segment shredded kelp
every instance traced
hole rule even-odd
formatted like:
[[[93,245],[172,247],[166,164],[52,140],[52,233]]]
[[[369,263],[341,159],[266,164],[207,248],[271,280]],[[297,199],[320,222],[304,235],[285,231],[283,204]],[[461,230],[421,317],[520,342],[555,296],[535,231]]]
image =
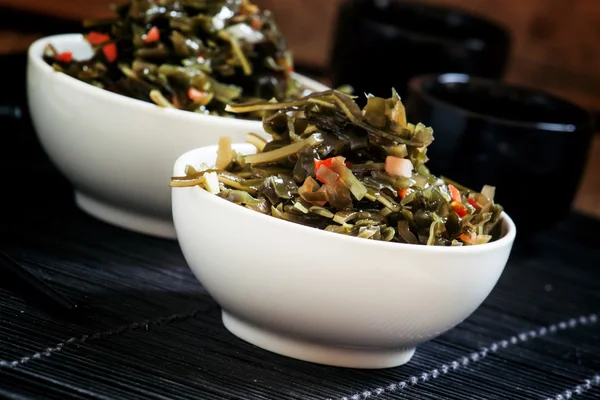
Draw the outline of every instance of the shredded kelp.
[[[251,134],[248,141],[257,147],[257,154],[244,155],[234,152],[230,138],[222,138],[219,143],[216,166],[211,169],[187,167],[185,176],[173,177],[170,185],[174,187],[199,186],[220,197],[258,212],[288,221],[341,234],[376,240],[426,245],[447,246],[477,245],[491,241],[502,212],[502,207],[494,202],[495,187],[486,186],[479,193],[446,179],[434,176],[427,168],[427,148],[434,140],[432,127],[408,122],[403,103],[394,90],[391,98],[368,97],[366,106],[361,110],[352,96],[333,90],[309,95],[295,101],[283,102],[256,102],[227,106],[228,111],[235,113],[264,112],[263,128],[274,137],[269,143]]]
[[[282,101],[298,99],[305,94],[293,76],[294,67],[292,57],[272,15],[268,10],[262,10],[248,0],[134,0],[114,7],[116,18],[104,21],[85,21],[85,37],[94,50],[93,58],[77,61],[69,51],[58,53],[51,44],[46,49],[43,59],[57,70],[95,86],[133,98],[166,107],[213,115],[233,116],[225,111],[225,105],[272,98]],[[256,113],[247,113],[244,118],[261,119]]]

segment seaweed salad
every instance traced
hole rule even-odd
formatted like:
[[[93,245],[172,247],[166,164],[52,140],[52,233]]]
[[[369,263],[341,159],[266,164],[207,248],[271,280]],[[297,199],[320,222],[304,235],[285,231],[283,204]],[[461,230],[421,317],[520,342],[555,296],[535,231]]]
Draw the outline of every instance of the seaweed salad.
[[[114,6],[115,18],[103,21],[84,21],[85,37],[94,50],[93,58],[77,61],[70,51],[59,52],[50,44],[45,50],[43,59],[57,70],[95,86],[136,99],[155,103],[160,106],[213,115],[234,116],[224,110],[226,105],[262,99],[292,100],[302,97],[303,92],[293,77],[293,63],[291,55],[272,15],[268,10],[262,10],[248,0],[132,0],[125,4]],[[249,112],[244,118],[261,119],[258,115]]]
[[[431,173],[427,167],[427,148],[434,140],[432,128],[419,123],[413,124],[407,121],[404,105],[396,92],[392,89],[392,97],[386,99],[369,95],[365,107],[361,109],[352,96],[335,90],[307,95],[299,100],[286,102],[270,101],[231,105],[226,108],[232,113],[263,112],[263,127],[274,138],[269,143],[250,133],[247,140],[257,148],[257,153],[244,155],[234,151],[229,137],[220,138],[215,167],[198,168],[187,165],[185,175],[171,178],[171,187],[201,187],[217,196],[255,211],[288,221],[340,234],[375,240],[425,245],[448,246],[479,245],[493,240],[503,208],[494,202],[495,187],[487,185],[478,192]]]

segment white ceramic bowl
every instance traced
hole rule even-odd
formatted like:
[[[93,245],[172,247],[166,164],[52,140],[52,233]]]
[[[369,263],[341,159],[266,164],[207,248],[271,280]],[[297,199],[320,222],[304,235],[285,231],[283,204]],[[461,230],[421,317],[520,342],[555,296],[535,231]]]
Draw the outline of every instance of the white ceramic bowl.
[[[100,89],[53,70],[42,58],[43,49],[49,42],[60,51],[72,51],[76,60],[92,56],[92,49],[80,34],[68,34],[47,37],[33,43],[29,49],[27,78],[29,106],[34,126],[43,147],[54,164],[74,186],[76,201],[80,208],[101,220],[142,233],[169,238],[175,238],[171,215],[169,180],[173,164],[178,156],[184,152],[197,147],[216,144],[220,136],[229,135],[236,141],[243,142],[247,132],[255,132],[269,138],[262,128],[261,122],[207,116],[184,111],[163,108]],[[296,75],[301,84],[311,91],[328,90],[326,86],[304,77]]]
[[[515,238],[516,228],[506,213],[502,218],[503,237],[488,244],[466,247],[437,247],[374,241],[327,232],[267,216],[224,200],[197,187],[172,189],[173,213],[178,240],[186,260],[195,275],[221,307],[224,326],[235,335],[264,349],[302,360],[337,366],[361,368],[383,368],[401,365],[409,361],[417,345],[439,335],[464,320],[484,301],[495,285],[505,266]],[[187,152],[174,165],[174,175],[181,176],[187,163],[198,168],[202,163],[214,165],[217,147],[211,146]],[[243,153],[254,153],[252,145],[240,144],[234,148]]]

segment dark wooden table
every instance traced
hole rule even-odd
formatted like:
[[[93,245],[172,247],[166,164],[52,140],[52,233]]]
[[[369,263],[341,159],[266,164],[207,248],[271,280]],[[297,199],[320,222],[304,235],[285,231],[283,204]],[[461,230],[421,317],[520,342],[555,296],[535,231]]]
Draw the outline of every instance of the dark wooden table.
[[[69,184],[55,171],[39,147],[24,109],[22,118],[0,117],[1,247],[40,278],[81,305],[82,311],[75,319],[49,313],[25,300],[15,289],[11,277],[0,271],[0,398],[23,399],[365,399],[600,399],[600,239],[600,221],[574,213],[553,231],[535,237],[522,253],[514,253],[494,292],[471,317],[443,336],[419,347],[413,359],[405,366],[384,370],[354,370],[315,365],[272,354],[241,341],[223,329],[219,308],[193,277],[175,242],[143,236],[101,223],[75,208]],[[23,76],[3,82],[0,104],[23,103]],[[14,74],[22,70],[15,58]]]

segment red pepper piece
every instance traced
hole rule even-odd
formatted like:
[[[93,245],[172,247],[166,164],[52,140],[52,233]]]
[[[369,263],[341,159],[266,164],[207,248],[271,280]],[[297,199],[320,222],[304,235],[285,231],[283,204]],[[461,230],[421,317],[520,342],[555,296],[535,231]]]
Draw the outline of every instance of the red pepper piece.
[[[452,206],[457,215],[462,218],[463,217],[468,214],[467,210],[461,203],[454,201],[453,203],[452,201]]]
[[[93,46],[97,46],[107,42],[111,39],[109,35],[103,33],[92,31],[88,33],[87,37],[87,41]]]
[[[472,232],[470,235],[462,233],[459,237],[463,242],[471,244],[474,244],[476,240],[476,235]]]
[[[327,159],[323,160],[314,159],[315,167],[315,173],[322,165],[328,168],[332,165],[334,159],[338,159],[339,162],[346,165],[349,169],[351,165],[351,162],[349,167],[347,162],[346,164],[345,158],[341,156],[334,156],[336,157],[331,157]]]
[[[459,190],[454,186],[450,184],[448,186],[452,199],[456,202],[462,203],[461,202],[461,195]]]
[[[156,42],[160,40],[160,33],[159,29],[155,26],[153,26],[147,33],[144,39],[144,42],[148,44]]]
[[[208,94],[207,92],[199,90],[191,86],[188,90],[188,97],[193,101],[197,103],[202,104],[206,102]]]
[[[321,166],[324,166],[328,168],[330,167],[333,161],[333,158],[327,158],[329,159],[321,160],[314,159],[315,167],[315,171],[318,171]]]
[[[113,43],[105,45],[102,49],[103,53],[106,58],[108,62],[113,63],[117,58],[118,52],[116,44]]]
[[[72,52],[68,51],[66,51],[58,54],[55,58],[58,61],[64,63],[69,63],[72,61],[73,57],[73,56]]]

